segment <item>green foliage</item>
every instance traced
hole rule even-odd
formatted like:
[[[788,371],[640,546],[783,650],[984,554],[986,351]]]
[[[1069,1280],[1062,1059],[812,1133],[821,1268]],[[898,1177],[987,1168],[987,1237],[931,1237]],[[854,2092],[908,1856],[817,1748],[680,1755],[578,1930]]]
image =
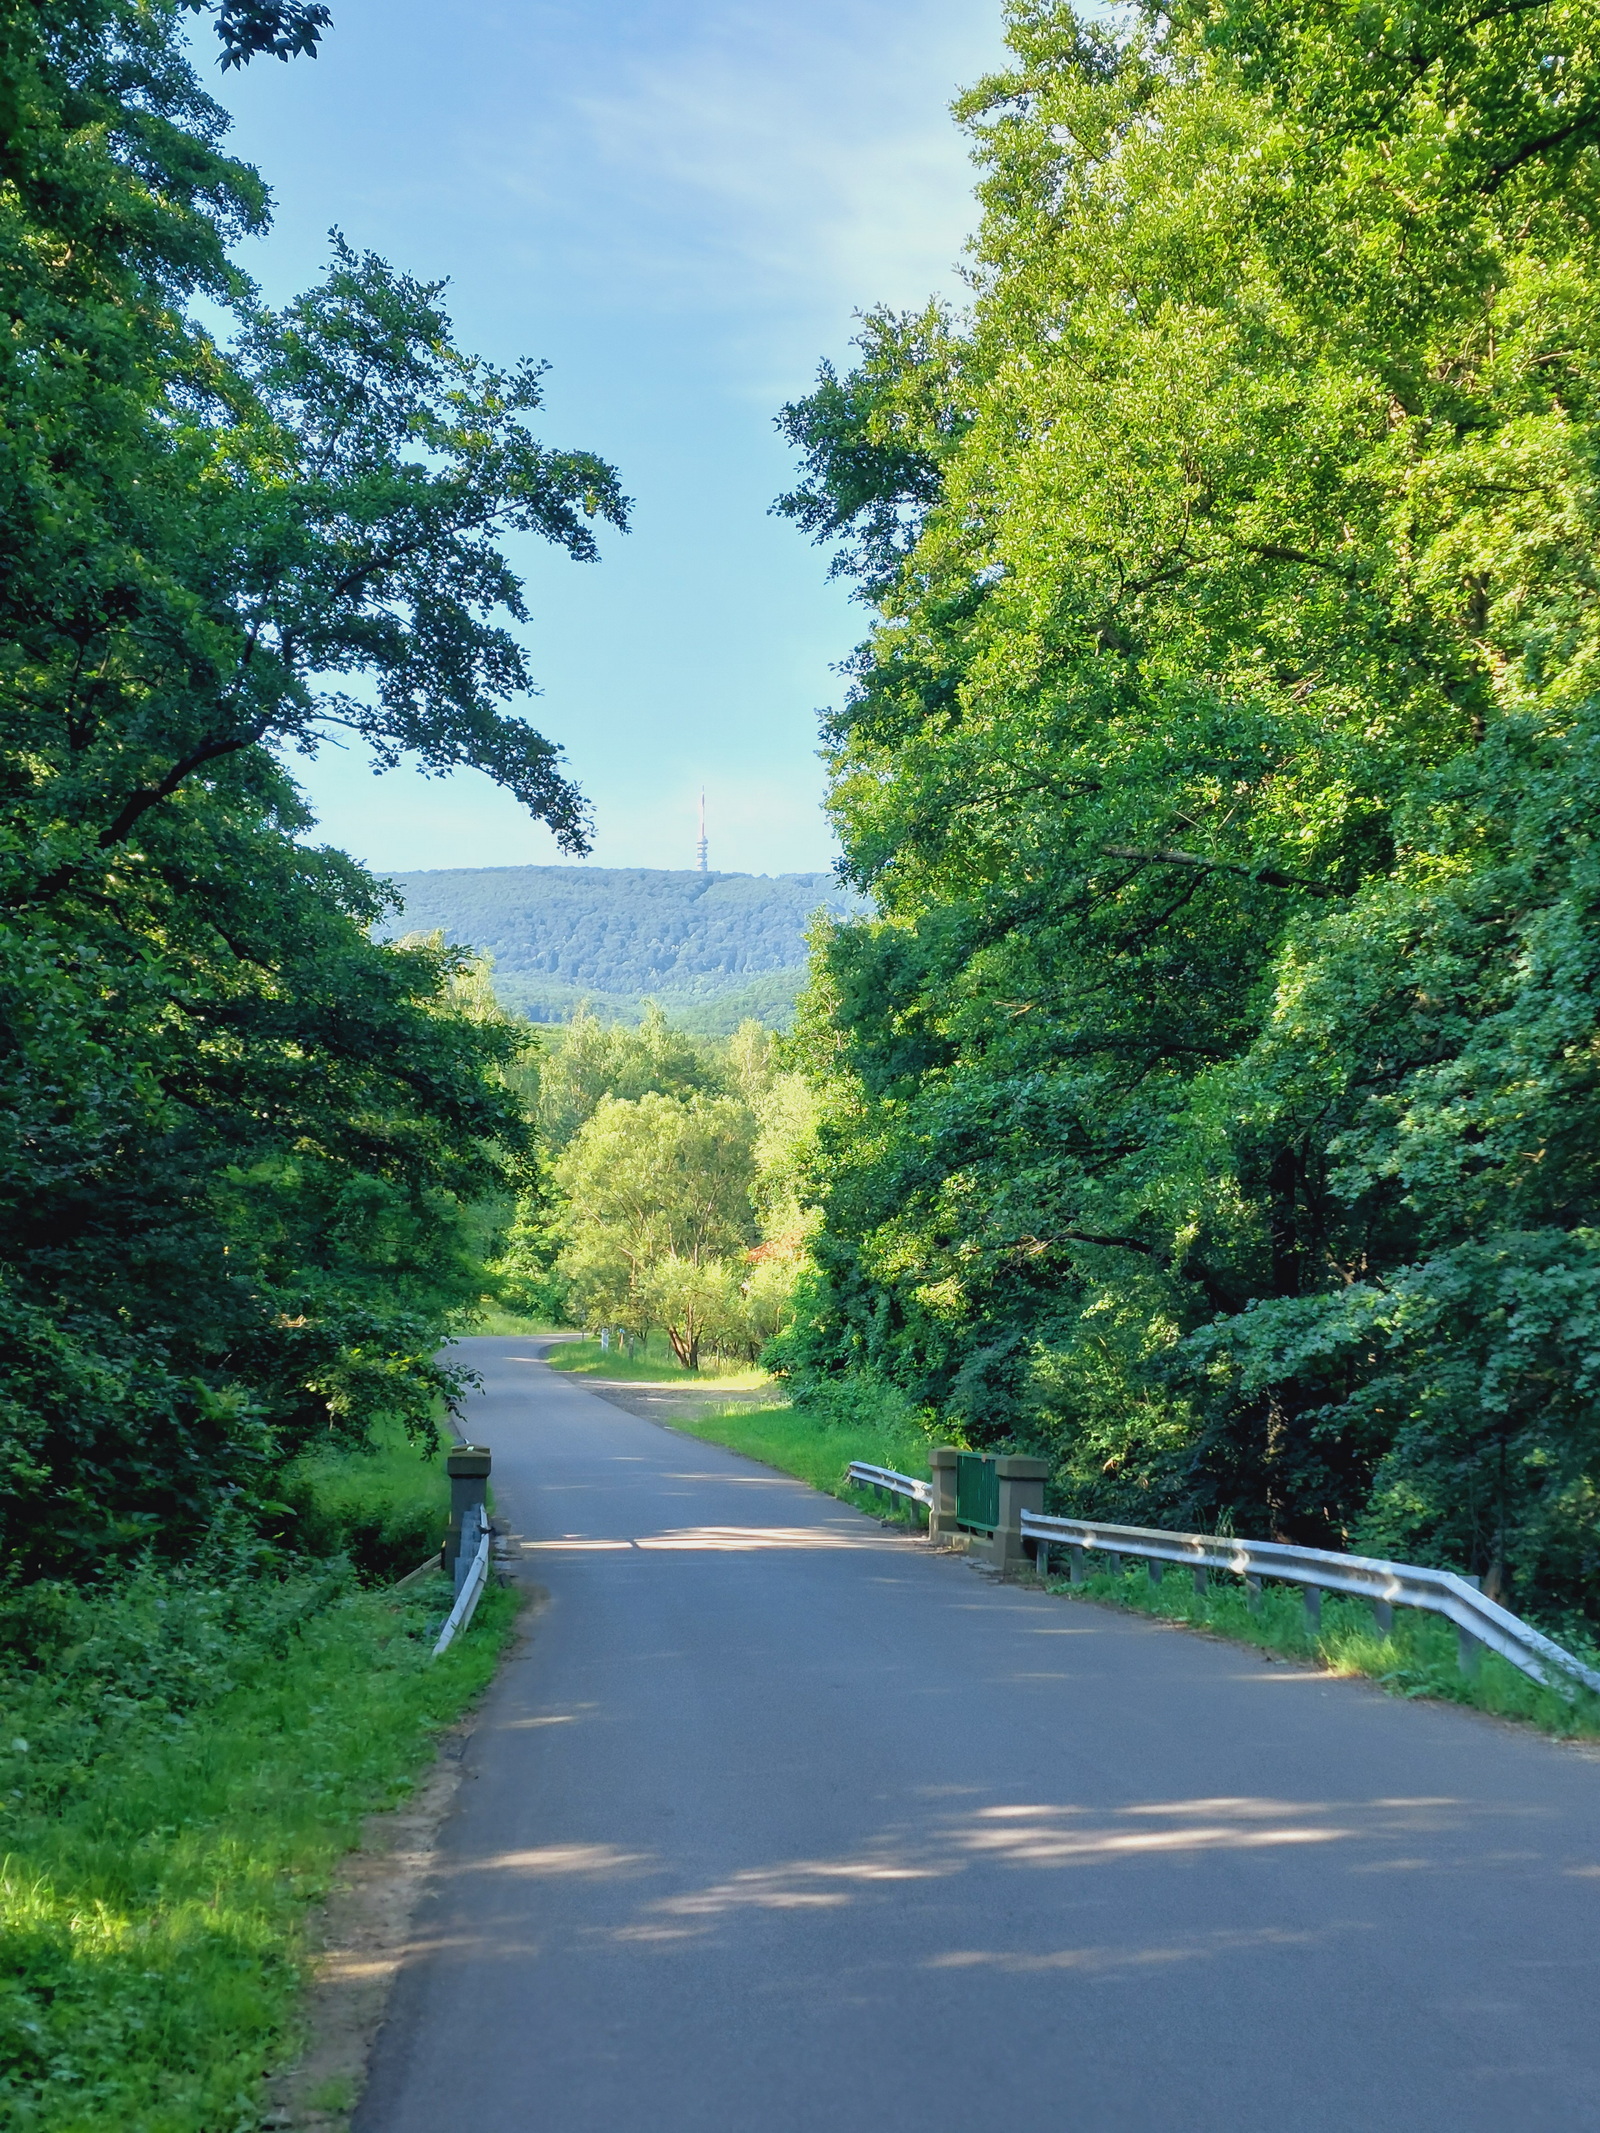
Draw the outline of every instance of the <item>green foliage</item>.
[[[447,1441],[442,1434],[420,1444],[391,1425],[374,1432],[373,1441],[354,1447],[336,1446],[304,1452],[278,1479],[279,1494],[293,1515],[283,1536],[305,1554],[317,1559],[348,1558],[363,1583],[388,1584],[415,1570],[442,1547],[449,1515],[449,1484],[442,1453]]]
[[[566,1027],[547,1036],[537,1090],[537,1115],[544,1143],[557,1155],[565,1150],[607,1097],[630,1104],[650,1094],[683,1099],[724,1093],[724,1074],[709,1048],[672,1027],[659,1007],[650,1006],[637,1030],[605,1022],[581,1008]]]
[[[736,1098],[695,1095],[685,1099],[649,1092],[635,1100],[605,1096],[557,1166],[556,1179],[566,1200],[568,1240],[560,1264],[578,1315],[587,1323],[613,1323],[641,1334],[653,1324],[664,1324],[680,1363],[693,1370],[706,1335],[726,1314],[733,1278],[728,1259],[755,1242],[752,1205],[754,1117]]]
[[[548,450],[531,436],[538,367],[494,368],[457,348],[438,291],[334,240],[328,275],[282,313],[266,309],[227,257],[231,241],[266,224],[262,180],[220,151],[227,120],[188,65],[181,0],[51,0],[8,10],[0,40],[0,272],[11,329],[0,351],[0,1559],[31,1571],[190,1547],[231,1503],[271,1501],[275,1468],[329,1428],[353,1443],[384,1421],[426,1433],[455,1376],[435,1359],[450,1318],[482,1292],[476,1210],[530,1182],[532,1140],[511,1080],[523,1039],[464,995],[467,966],[440,945],[382,946],[370,937],[391,899],[351,861],[296,841],[310,823],[280,758],[340,726],[365,736],[381,760],[487,770],[580,852],[585,812],[550,743],[508,708],[532,683],[511,625],[526,618],[501,539],[532,532],[581,560],[595,553],[593,520],[626,520],[613,472],[590,454]],[[314,50],[324,10],[230,0],[213,9],[226,63]],[[197,323],[197,298],[235,331],[226,347]]]
[[[1590,8],[1492,9],[1386,26],[1360,8],[1215,4],[1099,29],[1050,0],[1011,7],[1012,66],[962,99],[986,176],[971,317],[867,330],[859,370],[781,418],[809,459],[788,509],[819,536],[840,534],[879,616],[829,740],[846,870],[878,915],[823,930],[797,1040],[821,1108],[809,1195],[824,1208],[805,1309],[783,1352],[800,1386],[874,1372],[972,1437],[1046,1450],[1060,1500],[1096,1512],[1357,1545],[1473,1570],[1523,1609],[1600,1613],[1600,1419],[1593,831],[1597,778],[1595,521],[1597,81]]]
[[[261,2076],[285,2051],[307,1962],[305,1907],[326,1891],[335,1860],[359,1838],[361,1816],[403,1797],[438,1730],[487,1682],[516,1605],[510,1593],[487,1594],[470,1633],[435,1663],[429,1652],[450,1596],[445,1582],[402,1601],[352,1590],[347,1571],[265,1575],[236,1548],[217,1542],[188,1570],[139,1569],[90,1597],[66,1585],[38,1586],[0,1611],[0,1627],[39,1658],[0,1662],[0,1808],[6,1858],[0,1878],[0,2110],[8,2124],[40,2133],[113,2125],[130,2133],[200,2133],[257,2122]]]
[[[798,1197],[803,1158],[814,1123],[814,1105],[800,1077],[781,1068],[772,1035],[753,1021],[740,1026],[719,1058],[675,1034],[657,1013],[635,1034],[580,1020],[555,1053],[541,1095],[557,1139],[560,1119],[584,1118],[554,1169],[546,1238],[560,1249],[554,1265],[570,1316],[589,1326],[612,1325],[638,1339],[661,1327],[683,1367],[697,1370],[703,1350],[753,1359],[788,1327],[809,1221]]]
[[[709,1048],[672,1028],[653,1003],[638,1030],[605,1022],[582,1006],[567,1027],[549,1032],[537,1052],[527,1051],[513,1080],[526,1111],[538,1128],[541,1153],[534,1179],[519,1196],[490,1268],[497,1302],[522,1317],[552,1324],[566,1323],[573,1308],[582,1308],[559,1261],[568,1238],[562,1189],[552,1165],[608,1096],[631,1102],[647,1094],[686,1096],[721,1092],[727,1076]]]

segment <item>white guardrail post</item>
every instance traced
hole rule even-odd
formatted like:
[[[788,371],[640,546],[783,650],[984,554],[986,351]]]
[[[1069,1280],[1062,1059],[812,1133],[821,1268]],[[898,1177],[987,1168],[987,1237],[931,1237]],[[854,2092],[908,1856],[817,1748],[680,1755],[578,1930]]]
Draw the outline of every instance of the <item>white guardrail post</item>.
[[[492,1533],[486,1507],[487,1486],[492,1464],[489,1448],[462,1442],[453,1447],[445,1459],[451,1490],[450,1520],[445,1544],[444,1565],[452,1577],[456,1599],[433,1651],[437,1658],[469,1624],[487,1583],[492,1559]]]
[[[1043,1482],[1032,1471],[1040,1462],[1010,1460],[1018,1487],[1006,1491],[1002,1504],[1005,1538],[995,1535],[995,1560],[1013,1566],[1030,1543],[1038,1573],[1048,1575],[1050,1547],[1068,1549],[1072,1583],[1085,1581],[1087,1552],[1106,1554],[1118,1575],[1125,1557],[1144,1560],[1152,1582],[1159,1584],[1167,1563],[1189,1566],[1201,1593],[1213,1570],[1239,1576],[1245,1581],[1252,1609],[1259,1606],[1263,1579],[1300,1586],[1311,1627],[1318,1625],[1324,1592],[1366,1598],[1381,1634],[1391,1631],[1396,1605],[1436,1614],[1456,1624],[1460,1665],[1470,1673],[1483,1647],[1493,1650],[1540,1684],[1568,1693],[1575,1684],[1600,1695],[1600,1673],[1482,1593],[1477,1580],[1450,1572],[1281,1543],[1151,1529],[1051,1516],[1030,1506]],[[930,1455],[931,1483],[862,1462],[850,1464],[849,1479],[929,1506],[931,1535],[949,1534],[955,1527],[955,1452],[936,1446]]]
[[[470,1507],[460,1528],[462,1543],[457,1565],[458,1577],[455,1602],[442,1628],[432,1655],[438,1658],[470,1623],[488,1581],[492,1560],[493,1532],[482,1504]]]

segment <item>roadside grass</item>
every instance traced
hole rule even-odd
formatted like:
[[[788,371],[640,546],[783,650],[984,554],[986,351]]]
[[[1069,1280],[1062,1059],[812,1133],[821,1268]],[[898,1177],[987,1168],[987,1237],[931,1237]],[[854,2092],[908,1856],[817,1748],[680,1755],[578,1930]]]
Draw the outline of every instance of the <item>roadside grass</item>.
[[[332,1449],[305,1454],[287,1469],[278,1486],[294,1520],[287,1533],[299,1550],[319,1559],[347,1553],[362,1583],[391,1583],[440,1551],[448,1521],[449,1487],[443,1455],[454,1435],[441,1427],[436,1448],[430,1456],[395,1426],[378,1431],[371,1449]]]
[[[1456,1629],[1444,1619],[1411,1609],[1397,1609],[1393,1633],[1381,1636],[1366,1602],[1333,1594],[1323,1596],[1320,1628],[1311,1625],[1298,1587],[1264,1585],[1256,1612],[1252,1611],[1243,1581],[1213,1574],[1204,1593],[1197,1592],[1186,1569],[1170,1567],[1158,1585],[1140,1564],[1117,1577],[1093,1570],[1078,1586],[1052,1576],[1048,1587],[1054,1593],[1106,1603],[1196,1628],[1282,1656],[1317,1664],[1338,1675],[1370,1677],[1396,1696],[1443,1700],[1532,1725],[1567,1739],[1600,1737],[1600,1698],[1576,1687],[1571,1698],[1537,1684],[1495,1653],[1484,1650],[1470,1675],[1458,1667]]]
[[[674,1419],[673,1426],[695,1437],[715,1442],[772,1466],[879,1517],[910,1525],[917,1519],[913,1508],[901,1500],[851,1486],[844,1477],[850,1462],[860,1460],[926,1478],[929,1437],[916,1423],[892,1415],[836,1418],[790,1401],[767,1405],[718,1407],[692,1418]]]
[[[447,1728],[489,1681],[520,1604],[514,1592],[491,1586],[468,1633],[436,1662],[430,1653],[452,1595],[442,1574],[398,1594],[362,1588],[349,1560],[264,1567],[253,1537],[216,1538],[196,1563],[181,1569],[147,1565],[96,1591],[35,1585],[0,1603],[0,2087],[0,2123],[21,2133],[245,2133],[262,2123],[264,2074],[292,2055],[307,1960],[308,1909],[325,1891],[338,1858],[359,1840],[363,1816],[404,1799]],[[396,1461],[380,1453],[371,1468],[401,1500]],[[412,1455],[428,1486],[442,1468]]]
[[[653,1331],[642,1350],[630,1356],[615,1346],[603,1352],[597,1339],[567,1340],[554,1349],[546,1359],[552,1369],[571,1374],[606,1377],[627,1382],[672,1382],[690,1386],[712,1384],[725,1389],[759,1389],[772,1381],[760,1367],[709,1356],[698,1371],[688,1371],[674,1357],[664,1335]]]
[[[545,1321],[512,1312],[495,1305],[486,1304],[479,1307],[458,1323],[458,1331],[464,1335],[524,1335],[530,1337],[548,1337],[570,1330],[554,1326]]]

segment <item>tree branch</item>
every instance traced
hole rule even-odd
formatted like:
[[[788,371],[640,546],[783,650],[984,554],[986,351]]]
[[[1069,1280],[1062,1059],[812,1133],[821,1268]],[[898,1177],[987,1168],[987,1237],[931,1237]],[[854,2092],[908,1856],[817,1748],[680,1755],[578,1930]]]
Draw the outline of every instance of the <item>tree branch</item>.
[[[1567,124],[1547,134],[1528,141],[1505,161],[1491,166],[1483,189],[1491,194],[1513,173],[1526,162],[1533,160],[1582,133],[1600,131],[1600,111],[1591,110],[1578,116]]]
[[[179,760],[156,785],[136,789],[126,800],[111,824],[100,833],[99,844],[103,850],[125,840],[137,822],[148,809],[170,796],[187,777],[206,763],[257,744],[263,738],[264,726],[205,743]]]
[[[1108,845],[1104,850],[1107,857],[1122,859],[1142,865],[1156,864],[1185,867],[1198,870],[1228,872],[1273,888],[1297,891],[1327,898],[1341,897],[1348,892],[1274,869],[1208,858],[1171,849],[1151,849]]]

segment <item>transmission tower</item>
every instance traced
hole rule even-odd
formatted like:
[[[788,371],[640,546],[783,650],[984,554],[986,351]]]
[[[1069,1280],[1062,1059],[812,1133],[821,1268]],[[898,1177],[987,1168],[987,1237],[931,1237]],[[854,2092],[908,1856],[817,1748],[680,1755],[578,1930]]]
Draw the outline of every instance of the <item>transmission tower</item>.
[[[698,870],[703,873],[708,872],[708,845],[706,825],[706,816],[705,793],[702,787],[699,804],[699,834],[697,848]]]

